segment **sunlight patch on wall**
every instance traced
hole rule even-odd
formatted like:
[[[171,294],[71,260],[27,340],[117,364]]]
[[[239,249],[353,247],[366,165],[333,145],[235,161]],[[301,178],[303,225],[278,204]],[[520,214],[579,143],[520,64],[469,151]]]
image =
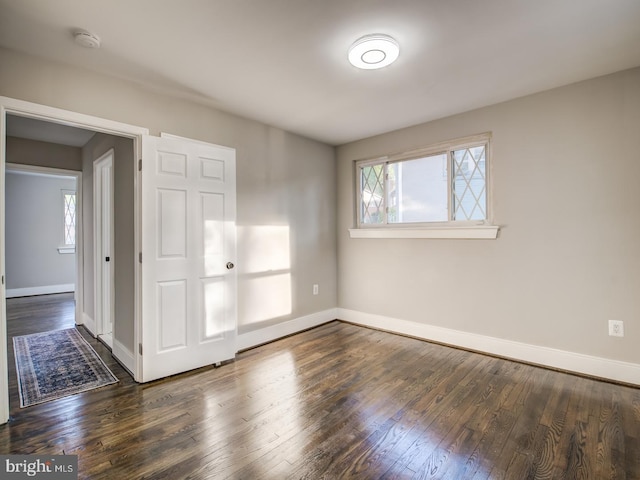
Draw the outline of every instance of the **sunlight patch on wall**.
[[[245,315],[243,323],[255,323],[284,316],[290,314],[292,310],[291,279],[290,273],[282,273],[284,274],[267,275],[255,278],[248,279],[245,291],[245,296],[247,304]]]
[[[239,307],[239,324],[246,324],[256,323],[289,315],[292,311],[292,300],[290,247],[290,230],[288,225],[264,225],[260,226],[238,226],[238,239],[246,253],[240,274],[240,280],[243,284],[243,298]]]
[[[244,272],[249,273],[262,273],[272,271],[287,271],[291,268],[290,259],[290,241],[289,226],[264,225],[266,226],[252,226],[238,227],[238,232],[239,238],[248,248],[248,254],[244,260]]]

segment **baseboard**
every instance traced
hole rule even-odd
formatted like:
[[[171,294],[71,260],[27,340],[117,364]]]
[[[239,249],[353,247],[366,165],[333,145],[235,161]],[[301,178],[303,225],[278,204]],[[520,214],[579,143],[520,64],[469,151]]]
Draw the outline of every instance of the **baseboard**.
[[[308,329],[336,319],[337,309],[329,309],[323,311],[286,321],[282,323],[259,329],[238,335],[236,344],[238,351],[244,350],[253,347]]]
[[[640,364],[624,362],[508,340],[429,325],[346,309],[337,308],[337,319],[356,324],[463,348],[511,359],[590,376],[640,386]]]
[[[88,315],[84,312],[82,314],[82,324],[86,330],[88,330],[91,335],[95,338],[96,338],[96,325],[95,320]]]
[[[131,375],[135,378],[132,372],[136,371],[135,370],[135,363],[134,354],[121,343],[117,339],[113,338],[112,355],[124,368],[128,370]]]
[[[31,287],[7,289],[6,292],[6,298],[11,298],[29,296],[62,293],[75,292],[75,285],[73,284],[65,284]]]

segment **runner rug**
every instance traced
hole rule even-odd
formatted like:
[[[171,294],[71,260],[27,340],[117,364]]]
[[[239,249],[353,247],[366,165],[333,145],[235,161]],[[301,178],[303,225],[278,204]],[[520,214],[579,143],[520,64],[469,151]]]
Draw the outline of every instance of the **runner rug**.
[[[13,338],[21,408],[46,402],[116,383],[119,381],[91,346],[75,328],[70,328],[29,335],[17,336]]]

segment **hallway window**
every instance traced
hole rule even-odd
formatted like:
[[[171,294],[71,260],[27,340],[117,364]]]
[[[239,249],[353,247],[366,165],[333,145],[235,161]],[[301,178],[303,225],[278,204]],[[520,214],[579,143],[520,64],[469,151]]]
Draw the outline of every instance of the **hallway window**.
[[[76,192],[67,190],[62,190],[63,201],[64,223],[64,231],[63,245],[66,247],[74,247],[76,242]]]

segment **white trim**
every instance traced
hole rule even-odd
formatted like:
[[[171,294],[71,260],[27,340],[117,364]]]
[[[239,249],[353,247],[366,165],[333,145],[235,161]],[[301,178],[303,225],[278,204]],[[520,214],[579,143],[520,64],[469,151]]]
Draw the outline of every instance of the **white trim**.
[[[463,148],[475,145],[481,143],[490,142],[492,139],[492,132],[485,132],[479,134],[453,139],[431,144],[427,146],[403,152],[388,153],[375,157],[369,157],[357,160],[356,163],[365,164],[375,164],[387,161],[392,162],[445,153],[449,150],[458,147]]]
[[[123,367],[127,369],[132,376],[135,369],[135,357],[133,353],[128,349],[120,342],[113,337],[112,355]]]
[[[113,348],[113,337],[111,333],[107,333],[105,334],[99,334],[97,337],[98,341],[99,340],[104,344],[110,349],[112,350]]]
[[[24,297],[26,296],[43,295],[61,293],[69,293],[75,291],[75,286],[72,282],[71,284],[63,284],[33,287],[15,288],[6,290],[6,298]]]
[[[349,229],[350,238],[392,238],[399,239],[403,238],[436,239],[496,239],[500,228],[499,226],[489,225],[483,225],[479,226],[455,227],[402,228],[355,228]]]
[[[6,172],[15,174],[30,175],[55,178],[58,179],[62,177],[76,178],[83,173],[78,170],[59,169],[57,168],[32,165],[6,162]]]
[[[0,105],[1,113],[6,113],[76,127],[92,130],[98,132],[133,138],[150,133],[148,128],[144,128],[76,112],[34,103],[3,96],[0,96]],[[5,131],[2,131],[4,138]]]
[[[135,162],[132,168],[137,172],[137,163],[141,153],[141,137],[149,133],[149,129],[66,110],[7,97],[0,95],[0,191],[4,192],[6,152],[6,115],[10,114],[43,120],[66,125],[89,129],[99,132],[130,138],[134,141]],[[7,375],[6,319],[5,310],[5,285],[0,285],[0,424],[8,422],[9,416],[9,397]],[[140,300],[140,264],[135,262],[135,297],[134,344],[138,344],[141,333],[140,322],[141,313]],[[0,195],[0,274],[5,276],[5,253],[4,249],[5,227],[5,206],[4,195]],[[140,208],[139,175],[134,175],[134,199],[135,245],[139,252],[140,241],[139,208]],[[140,357],[136,356],[136,368],[133,372],[135,380],[139,379]],[[76,300],[76,322],[79,321],[79,307],[82,294]],[[82,276],[79,276],[77,292],[82,292]],[[77,254],[80,260],[78,264],[80,269],[83,255],[80,249]],[[79,209],[78,214],[81,218],[82,213]],[[78,194],[82,193],[78,187]]]
[[[86,330],[90,333],[92,337],[96,338],[95,330],[96,331],[95,325],[95,320],[84,312],[82,312],[82,321],[81,325],[83,325]]]
[[[242,334],[238,334],[236,348],[237,351],[243,350],[269,342],[337,319],[337,309],[329,309],[290,320],[285,322],[255,330]]]
[[[61,197],[63,209],[63,216],[62,220],[63,226],[61,248],[57,248],[59,253],[71,253],[75,252],[75,244],[78,234],[74,235],[73,243],[67,243],[66,240],[66,196],[69,195],[74,196],[75,208],[74,214],[75,228],[76,231],[79,221],[77,214],[77,210],[78,198],[77,190],[61,189]],[[69,251],[70,248],[73,251]],[[77,185],[77,178],[76,183]]]
[[[383,223],[377,226],[384,227],[399,225],[405,226],[411,229],[411,225],[403,222],[397,224],[388,222],[389,180],[388,166],[392,164],[439,155],[446,155],[447,191],[447,212],[448,220],[440,223],[447,228],[457,229],[456,220],[453,219],[452,203],[453,195],[452,187],[453,183],[453,151],[479,146],[485,146],[485,186],[486,198],[484,223],[491,225],[493,221],[492,171],[493,167],[491,146],[492,132],[486,132],[480,134],[449,140],[406,152],[385,155],[374,158],[362,159],[354,161],[355,173],[355,225],[357,229],[368,228],[368,224],[362,222],[362,168],[383,165],[383,180],[384,184],[382,201],[383,211]],[[421,235],[408,237],[374,236],[365,238],[479,238],[474,236],[455,237],[427,236]],[[416,230],[438,228],[438,225],[431,225],[427,223],[422,223],[412,228]],[[468,224],[474,221],[464,221]]]
[[[365,326],[446,344],[502,357],[596,377],[640,386],[640,364],[625,362],[529,344],[425,324],[346,309],[338,308],[337,315],[338,319]]]
[[[58,247],[57,250],[59,254],[74,254],[76,250],[75,247],[76,246],[69,246],[65,247]]]

